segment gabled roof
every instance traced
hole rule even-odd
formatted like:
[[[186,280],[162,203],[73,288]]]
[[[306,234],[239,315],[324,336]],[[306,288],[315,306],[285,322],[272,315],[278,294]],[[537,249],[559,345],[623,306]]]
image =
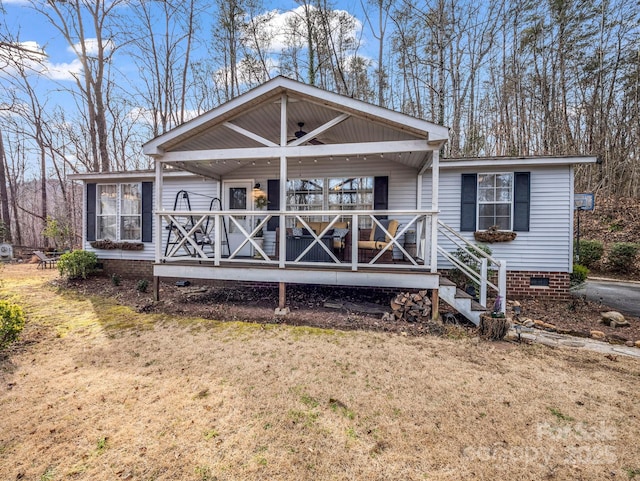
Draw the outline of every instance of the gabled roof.
[[[423,140],[446,142],[448,138],[448,128],[358,100],[327,91],[279,76],[195,118],[144,144],[144,154],[161,157],[166,152],[264,147],[263,138],[280,146],[281,95],[287,95],[287,137],[294,139],[297,131],[309,132],[342,114],[348,114],[348,118],[317,138],[324,144],[336,144],[381,141]],[[246,132],[254,133],[259,139],[252,139]]]

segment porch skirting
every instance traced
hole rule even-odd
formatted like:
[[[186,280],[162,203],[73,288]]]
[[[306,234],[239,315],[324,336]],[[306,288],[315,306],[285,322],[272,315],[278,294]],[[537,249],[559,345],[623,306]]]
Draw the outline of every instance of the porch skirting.
[[[356,285],[393,289],[409,288],[417,284],[421,289],[434,287],[431,280],[417,279],[410,273],[398,273],[390,278],[388,272],[382,273],[375,270],[365,271],[364,275],[351,281],[357,284],[349,284],[344,275],[349,275],[350,271],[342,270],[341,276],[330,270],[327,274],[316,276],[316,271],[311,276],[309,270],[251,268],[237,267],[217,268],[195,264],[178,266],[175,262],[155,265],[155,275],[170,278],[198,279],[201,283],[217,284],[221,285],[228,281],[256,284],[278,282],[308,283],[311,277],[315,284],[339,285],[340,279],[344,279],[345,285]],[[569,300],[570,296],[570,273],[558,272],[524,271],[507,271],[507,299]],[[154,275],[154,262],[144,260],[100,259],[105,274],[109,275],[116,274],[124,278],[143,279],[151,279]],[[297,271],[298,274],[289,275],[284,275],[285,271]],[[268,273],[263,271],[273,271]]]

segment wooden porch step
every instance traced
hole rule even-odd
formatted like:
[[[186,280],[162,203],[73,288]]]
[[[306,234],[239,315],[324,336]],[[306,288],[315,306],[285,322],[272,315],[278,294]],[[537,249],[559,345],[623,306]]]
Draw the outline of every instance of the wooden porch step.
[[[486,308],[479,303],[474,300],[472,300],[471,303],[471,310],[475,311],[486,312],[487,310]]]

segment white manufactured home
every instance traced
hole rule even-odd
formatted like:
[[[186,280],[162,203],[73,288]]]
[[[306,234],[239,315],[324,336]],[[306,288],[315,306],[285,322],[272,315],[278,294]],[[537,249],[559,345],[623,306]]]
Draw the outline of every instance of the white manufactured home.
[[[279,77],[146,143],[143,152],[154,159],[155,171],[78,174],[73,177],[85,183],[84,249],[95,251],[107,269],[131,275],[153,275],[156,292],[159,278],[197,279],[280,283],[280,308],[285,306],[284,286],[289,282],[431,290],[434,302],[440,297],[477,323],[479,313],[470,299],[456,296],[456,289],[438,273],[454,266],[469,275],[478,287],[480,304],[485,308],[487,296],[516,297],[531,296],[566,297],[572,265],[573,213],[573,168],[575,164],[597,162],[595,157],[560,157],[440,159],[440,151],[448,139],[448,128]],[[490,242],[491,255],[476,248],[477,238]]]

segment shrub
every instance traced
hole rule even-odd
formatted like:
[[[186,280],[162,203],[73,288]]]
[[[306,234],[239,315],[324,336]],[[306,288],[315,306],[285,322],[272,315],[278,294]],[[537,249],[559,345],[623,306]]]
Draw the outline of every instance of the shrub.
[[[581,240],[579,246],[578,252],[579,256],[578,260],[582,266],[591,267],[602,258],[604,251],[604,247],[602,242],[595,240]]]
[[[0,350],[12,342],[16,340],[19,334],[23,329],[25,322],[24,314],[21,307],[6,300],[0,300]]]
[[[79,278],[86,279],[88,275],[95,270],[97,263],[97,257],[95,253],[82,250],[76,250],[62,255],[57,263],[58,268],[61,275],[65,276],[69,279],[74,279]]]
[[[114,286],[119,286],[121,283],[121,278],[117,273],[116,275],[115,273],[111,275],[111,281]]]
[[[628,272],[633,270],[638,250],[638,245],[634,243],[621,242],[613,244],[608,255],[608,264],[615,272]]]
[[[589,270],[586,266],[579,264],[573,264],[573,271],[570,276],[570,285],[575,286],[584,283],[588,276]]]
[[[140,279],[136,285],[136,290],[143,293],[147,292],[148,285],[149,283],[147,279]]]

